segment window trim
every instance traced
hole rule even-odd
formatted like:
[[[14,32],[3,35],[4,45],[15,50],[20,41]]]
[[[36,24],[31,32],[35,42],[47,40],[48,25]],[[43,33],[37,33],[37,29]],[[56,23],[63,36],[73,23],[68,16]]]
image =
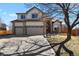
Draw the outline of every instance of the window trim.
[[[20,17],[21,19],[25,19],[25,15],[21,15]]]
[[[32,13],[32,18],[35,19],[33,18],[38,18],[38,14],[36,13]]]

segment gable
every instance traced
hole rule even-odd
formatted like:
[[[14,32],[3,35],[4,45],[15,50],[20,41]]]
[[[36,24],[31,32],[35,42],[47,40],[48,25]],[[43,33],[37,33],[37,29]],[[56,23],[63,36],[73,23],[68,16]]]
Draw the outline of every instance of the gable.
[[[26,14],[31,13],[42,13],[42,12],[35,8],[32,9],[28,11],[30,12],[26,12]]]
[[[39,9],[35,7],[32,7],[32,8],[27,11],[28,12],[22,13],[15,13],[19,16],[16,17],[19,19],[21,19],[21,15],[24,15],[25,17],[25,19],[40,19],[45,13]],[[32,18],[32,14],[34,14],[39,15],[35,18]]]
[[[35,10],[40,12],[43,13],[45,13],[43,11],[36,7],[33,7],[27,11],[26,12],[26,13],[30,12],[30,11],[35,9]]]
[[[59,27],[60,23],[59,22],[55,22],[54,25],[58,25]]]
[[[32,9],[26,13],[27,17],[27,18],[31,18],[32,16],[32,14],[37,14],[39,19],[40,18],[41,18],[43,14],[43,13],[36,8],[34,8]]]

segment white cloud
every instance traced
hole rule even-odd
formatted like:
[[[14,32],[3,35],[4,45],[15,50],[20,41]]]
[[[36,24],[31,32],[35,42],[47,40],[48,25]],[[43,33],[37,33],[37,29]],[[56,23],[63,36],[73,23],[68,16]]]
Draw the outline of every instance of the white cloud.
[[[3,12],[2,15],[7,15],[7,12]]]
[[[16,17],[16,14],[9,14],[9,16],[14,17]]]

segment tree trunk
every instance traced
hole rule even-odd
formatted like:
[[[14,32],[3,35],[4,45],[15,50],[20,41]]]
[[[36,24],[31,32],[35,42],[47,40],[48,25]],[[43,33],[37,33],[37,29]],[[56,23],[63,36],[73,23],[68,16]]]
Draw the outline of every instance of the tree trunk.
[[[66,39],[62,42],[61,41],[61,45],[63,43],[64,44],[70,40],[71,39],[71,35],[72,29],[70,28],[68,28],[67,35]]]
[[[56,55],[59,56],[61,55],[61,48],[62,48],[67,52],[68,52],[70,56],[74,55],[72,51],[65,47],[67,46],[63,45],[68,42],[71,38],[71,33],[72,29],[70,28],[68,28],[67,37],[64,41],[61,42],[57,51],[56,50]]]

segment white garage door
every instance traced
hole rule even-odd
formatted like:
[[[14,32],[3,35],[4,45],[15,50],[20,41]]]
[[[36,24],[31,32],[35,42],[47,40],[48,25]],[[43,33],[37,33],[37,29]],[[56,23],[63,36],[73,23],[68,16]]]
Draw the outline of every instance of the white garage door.
[[[23,32],[23,28],[15,28],[15,31],[16,35],[23,35],[24,33]]]
[[[27,27],[27,35],[42,35],[43,33],[43,27]]]

